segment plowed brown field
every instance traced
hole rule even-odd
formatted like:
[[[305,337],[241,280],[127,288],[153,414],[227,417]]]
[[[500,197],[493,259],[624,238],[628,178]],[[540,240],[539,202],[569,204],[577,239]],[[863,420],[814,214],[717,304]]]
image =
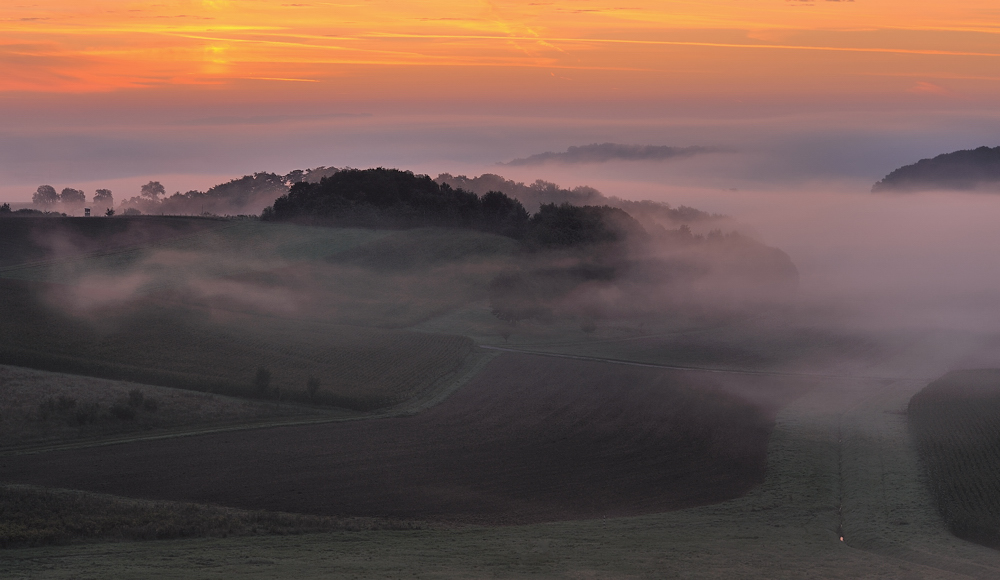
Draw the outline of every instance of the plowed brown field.
[[[234,507],[330,515],[376,516],[496,524],[643,514],[714,502],[742,495],[764,478],[767,442],[776,409],[803,390],[801,379],[695,373],[506,353],[486,367],[475,380],[438,406],[412,417],[253,430],[0,458],[0,473],[5,481],[95,491],[133,497],[207,502]]]

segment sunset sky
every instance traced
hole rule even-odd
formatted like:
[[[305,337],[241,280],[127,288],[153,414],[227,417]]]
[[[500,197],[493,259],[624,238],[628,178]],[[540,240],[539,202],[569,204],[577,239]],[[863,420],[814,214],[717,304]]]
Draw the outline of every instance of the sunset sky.
[[[762,179],[763,173],[795,174],[780,162],[782,151],[811,151],[831,165],[808,164],[801,176],[875,178],[912,157],[996,142],[1000,115],[1000,7],[995,0],[891,0],[823,1],[771,0],[483,2],[320,2],[305,0],[128,1],[11,0],[0,7],[0,197],[25,200],[37,184],[131,183],[149,176],[175,176],[174,189],[211,186],[214,178],[319,165],[392,165],[423,171],[496,171],[495,162],[595,142],[720,146],[749,154],[748,143],[762,144],[757,158],[729,159],[730,180]],[[697,186],[699,175],[719,175],[718,167],[675,171],[680,181]]]

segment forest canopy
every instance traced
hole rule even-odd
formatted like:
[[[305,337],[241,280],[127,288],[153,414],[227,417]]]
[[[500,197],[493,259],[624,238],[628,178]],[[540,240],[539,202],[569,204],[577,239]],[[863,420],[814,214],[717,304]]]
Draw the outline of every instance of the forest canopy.
[[[529,220],[528,213],[519,202],[497,192],[489,192],[481,197],[473,193],[434,182],[430,177],[396,169],[377,168],[364,170],[346,169],[321,179],[319,183],[301,182],[293,184],[289,192],[275,200],[274,204],[263,212],[262,219],[274,221],[289,221],[329,225],[380,228],[405,228],[431,226],[471,228],[518,238],[523,237]]]
[[[995,188],[1000,185],[1000,146],[992,148],[984,146],[971,150],[962,150],[940,155],[930,159],[923,159],[914,164],[904,166],[894,170],[872,187],[872,192],[901,192],[925,190],[969,190],[991,186]]]
[[[377,168],[364,170],[348,169],[323,178],[317,183],[300,182],[293,185],[288,194],[278,198],[273,206],[264,210],[261,219],[326,225],[377,228],[452,227],[480,230],[522,240],[527,248],[563,247],[617,242],[646,235],[643,227],[624,210],[607,206],[578,206],[567,203],[543,203],[532,217],[520,202],[499,191],[489,191],[481,195],[434,181],[430,177],[396,169]]]

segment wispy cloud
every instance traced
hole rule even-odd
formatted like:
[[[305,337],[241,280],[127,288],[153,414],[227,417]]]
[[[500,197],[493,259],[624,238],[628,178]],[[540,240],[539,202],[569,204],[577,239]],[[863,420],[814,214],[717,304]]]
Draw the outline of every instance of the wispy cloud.
[[[571,146],[564,152],[546,152],[532,155],[528,157],[515,159],[502,165],[518,166],[531,165],[538,165],[551,162],[567,164],[590,163],[600,163],[619,160],[630,161],[662,161],[674,158],[691,156],[699,154],[722,152],[721,148],[698,146],[680,147],[649,145],[631,145],[611,143],[594,144],[580,146]]]
[[[372,115],[366,113],[332,113],[328,114],[306,115],[273,115],[251,116],[219,116],[194,119],[183,121],[177,124],[185,126],[245,125],[264,125],[328,120],[333,119],[368,117]],[[296,79],[276,79],[280,80],[298,80]]]

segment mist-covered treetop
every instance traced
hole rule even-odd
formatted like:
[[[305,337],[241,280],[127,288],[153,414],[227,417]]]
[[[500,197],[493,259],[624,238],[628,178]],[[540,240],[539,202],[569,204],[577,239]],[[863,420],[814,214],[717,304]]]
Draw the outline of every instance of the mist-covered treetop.
[[[895,169],[872,187],[872,192],[900,192],[926,190],[968,190],[993,186],[1000,188],[1000,146],[991,148],[983,146],[969,150],[962,150],[944,154]]]
[[[521,202],[529,211],[536,212],[544,204],[563,204],[605,206],[618,208],[627,212],[646,226],[655,221],[669,225],[676,225],[724,219],[724,216],[712,214],[686,206],[673,207],[667,203],[648,200],[636,201],[605,195],[595,188],[584,186],[579,186],[571,189],[561,188],[556,184],[539,179],[530,184],[507,179],[495,174],[485,174],[471,178],[463,175],[455,176],[448,173],[441,173],[434,181],[480,194],[490,191],[499,191]]]

